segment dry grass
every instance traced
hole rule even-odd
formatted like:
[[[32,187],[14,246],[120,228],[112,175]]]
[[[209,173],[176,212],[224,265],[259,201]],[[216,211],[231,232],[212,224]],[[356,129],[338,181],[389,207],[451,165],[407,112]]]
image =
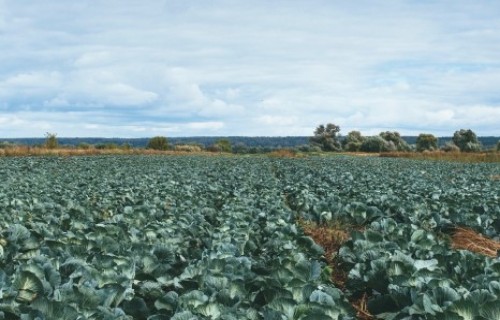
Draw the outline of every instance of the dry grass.
[[[357,319],[368,320],[374,319],[376,318],[372,315],[371,315],[367,308],[368,295],[365,292],[362,297],[358,300],[352,303],[353,308],[357,311],[357,316],[356,314]]]
[[[459,227],[455,229],[452,235],[452,248],[456,249],[467,250],[476,253],[491,257],[497,257],[497,251],[500,250],[500,242],[487,238],[471,229]]]
[[[325,252],[325,258],[333,271],[331,277],[331,279],[337,288],[344,290],[348,275],[345,271],[340,268],[337,259],[337,254],[341,246],[350,238],[349,230],[353,228],[340,225],[319,225],[299,219],[298,223],[303,229],[305,234],[309,236],[318,244],[324,248]],[[365,320],[374,319],[367,309],[367,303],[368,297],[365,293],[361,298],[351,302],[352,306],[357,312],[357,318]]]
[[[306,222],[300,219],[299,224],[303,229],[305,234],[309,236],[318,244],[324,248],[325,252],[325,257],[328,262],[332,262],[336,256],[338,251],[343,244],[349,239],[349,233],[345,229],[340,226],[318,226],[314,223]]]
[[[500,181],[500,175],[493,175],[489,177],[491,178],[490,179],[494,181]]]
[[[476,153],[454,152],[432,151],[434,152],[385,152],[380,154],[381,157],[385,157],[404,158],[422,160],[435,160],[446,161],[465,162],[469,163],[484,162],[500,162],[500,152],[480,152]]]
[[[304,231],[304,233],[312,238],[318,245],[322,246],[325,251],[325,258],[332,269],[332,281],[337,287],[341,289],[345,288],[345,283],[347,279],[347,273],[340,268],[336,259],[340,247],[350,238],[349,233],[345,227],[337,226],[319,226],[314,223],[301,220],[297,221]]]
[[[41,147],[17,146],[16,147],[12,147],[0,149],[0,156],[12,157],[19,156],[81,156],[104,155],[193,155],[198,154],[214,156],[220,155],[213,153],[200,151],[162,151],[147,149],[122,149],[118,148],[108,149],[104,149],[90,148],[86,149],[72,148],[64,148],[50,149]]]
[[[296,158],[301,157],[303,156],[299,154],[295,151],[288,149],[281,149],[273,151],[269,153],[268,152],[268,156],[274,158]]]

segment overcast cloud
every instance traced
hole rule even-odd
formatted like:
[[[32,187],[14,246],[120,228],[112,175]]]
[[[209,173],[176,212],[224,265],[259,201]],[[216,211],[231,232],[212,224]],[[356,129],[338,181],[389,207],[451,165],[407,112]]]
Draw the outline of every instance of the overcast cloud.
[[[480,135],[500,135],[500,2],[496,0],[367,0],[363,1],[319,0],[241,0],[77,0],[0,0],[0,137],[42,137],[46,131],[69,137],[80,136],[125,137],[216,135],[284,136],[291,135],[311,135],[317,124],[331,122],[340,125],[343,134],[356,129],[367,135],[396,129],[407,136],[424,132],[450,136],[457,129],[470,128]]]

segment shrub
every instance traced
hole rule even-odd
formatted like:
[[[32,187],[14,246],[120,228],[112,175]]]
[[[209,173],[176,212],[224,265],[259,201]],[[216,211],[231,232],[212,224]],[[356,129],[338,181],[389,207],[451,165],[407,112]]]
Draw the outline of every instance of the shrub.
[[[365,138],[363,137],[359,131],[351,131],[342,142],[344,151],[348,151],[353,152],[360,151],[361,147],[362,144]]]
[[[166,137],[160,136],[155,136],[149,140],[147,145],[147,149],[160,150],[167,150],[168,148],[168,142]]]
[[[82,142],[83,143],[79,143],[77,146],[78,149],[88,150],[92,148],[93,147],[92,145],[88,143]]]
[[[383,139],[382,137],[378,136],[372,136],[364,139],[364,140],[360,147],[360,151],[367,152],[378,152],[391,151],[395,150],[395,147],[393,143],[392,144]]]
[[[452,142],[450,141],[445,144],[445,145],[441,147],[441,151],[442,150],[446,152],[460,152],[460,148]]]
[[[51,149],[56,149],[58,146],[57,134],[47,132],[45,136],[46,137],[45,144],[44,144],[46,148]]]
[[[312,145],[320,147],[324,151],[341,151],[342,147],[339,138],[338,134],[340,131],[340,127],[331,123],[326,124],[328,125],[319,125],[314,132],[314,136],[309,138]]]
[[[399,132],[395,131],[394,132],[386,131],[387,132],[382,132],[378,135],[390,144],[387,146],[388,150],[382,150],[385,151],[410,151],[411,149],[407,142],[400,136]]]
[[[476,134],[470,129],[462,129],[455,132],[453,136],[453,143],[459,147],[460,151],[469,152],[476,152],[482,149],[481,145],[477,138]]]
[[[16,145],[11,143],[7,141],[2,141],[4,142],[0,142],[0,149],[3,149],[15,147]]]
[[[437,150],[438,148],[438,140],[434,135],[430,134],[421,134],[417,137],[416,144],[416,150],[419,152],[426,151],[426,150],[430,151]]]
[[[219,140],[218,140],[212,145],[207,148],[208,151],[215,152],[231,152],[232,150],[231,142],[229,140],[225,139],[221,139]]]
[[[201,152],[202,150],[202,149],[199,145],[189,144],[183,144],[181,145],[175,145],[175,151],[188,152]]]

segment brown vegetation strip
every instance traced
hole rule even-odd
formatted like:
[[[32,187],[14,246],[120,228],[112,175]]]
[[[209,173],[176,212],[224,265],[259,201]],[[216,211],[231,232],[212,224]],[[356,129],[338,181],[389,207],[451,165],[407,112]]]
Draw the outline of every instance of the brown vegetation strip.
[[[130,149],[115,148],[107,149],[103,149],[91,148],[87,149],[71,148],[62,148],[52,149],[37,147],[20,146],[18,147],[12,147],[0,149],[0,157],[3,156],[49,156],[82,156],[105,155],[200,155],[217,156],[222,154],[229,155],[226,153],[203,152],[192,151],[194,152],[186,151],[172,151],[174,150],[163,151],[147,149],[138,149],[134,148]]]
[[[384,152],[380,154],[380,157],[385,157],[404,158],[420,160],[434,160],[447,161],[462,162],[471,163],[494,162],[500,162],[500,152],[482,152],[474,153],[458,152],[454,152],[435,151],[431,152]]]
[[[455,230],[452,236],[452,248],[457,249],[466,250],[491,257],[497,257],[497,251],[500,250],[500,242],[487,238],[471,229],[459,227],[455,229]]]
[[[288,149],[278,149],[280,150],[276,150],[269,153],[268,156],[274,158],[290,158],[305,157],[302,155],[300,155],[296,152],[292,150]]]
[[[331,277],[331,279],[337,288],[344,290],[348,274],[338,266],[337,255],[340,248],[350,237],[348,232],[345,227],[337,226],[319,226],[314,223],[299,220],[298,223],[303,229],[305,234],[311,237],[316,243],[324,248],[325,252],[325,258],[333,271]],[[363,296],[355,301],[351,301],[351,304],[357,312],[357,319],[369,320],[374,318],[369,312],[367,308],[367,303],[368,297],[365,292]]]

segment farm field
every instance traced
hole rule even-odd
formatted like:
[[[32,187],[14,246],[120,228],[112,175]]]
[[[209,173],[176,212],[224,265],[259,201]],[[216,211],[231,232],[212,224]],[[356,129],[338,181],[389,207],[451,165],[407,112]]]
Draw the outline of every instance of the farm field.
[[[114,155],[106,156],[0,158],[0,319],[161,319],[190,320],[194,319],[305,320],[374,318],[382,319],[500,319],[500,193],[500,165],[496,163],[472,164],[386,158],[341,156],[300,158]],[[348,234],[336,250],[322,247],[308,235],[311,227],[340,230]],[[470,229],[491,240],[467,242],[468,238],[455,239],[460,230]]]

